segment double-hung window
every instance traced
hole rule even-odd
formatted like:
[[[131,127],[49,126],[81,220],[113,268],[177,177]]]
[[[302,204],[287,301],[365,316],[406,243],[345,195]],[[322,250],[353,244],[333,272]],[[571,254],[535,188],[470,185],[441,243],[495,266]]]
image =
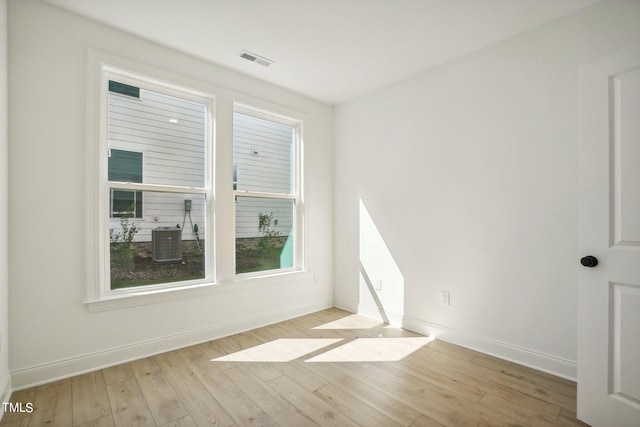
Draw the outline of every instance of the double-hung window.
[[[101,183],[99,215],[102,226],[102,293],[124,292],[142,286],[173,286],[201,281],[212,276],[207,261],[212,233],[208,212],[212,209],[212,154],[212,99],[199,93],[145,77],[105,67],[103,71],[102,90],[102,132],[100,156]]]
[[[271,114],[241,106],[236,106],[233,118],[233,180],[235,203],[236,273],[243,274],[270,271],[277,272],[301,268],[302,253],[301,232],[302,214],[300,172],[300,123]]]
[[[91,264],[92,277],[98,277],[100,286],[90,288],[91,300],[120,300],[119,296],[143,296],[155,294],[149,298],[165,298],[169,289],[192,289],[204,284],[232,282],[235,276],[252,276],[249,282],[258,276],[297,271],[304,269],[302,173],[301,162],[302,121],[258,108],[221,100],[215,112],[213,96],[200,91],[100,63],[99,108],[99,142],[93,154],[97,155],[98,191],[91,193],[97,204],[92,216],[98,222],[98,231],[92,235],[97,261]],[[226,197],[214,204],[214,189]],[[217,136],[218,156],[214,156],[214,132]]]

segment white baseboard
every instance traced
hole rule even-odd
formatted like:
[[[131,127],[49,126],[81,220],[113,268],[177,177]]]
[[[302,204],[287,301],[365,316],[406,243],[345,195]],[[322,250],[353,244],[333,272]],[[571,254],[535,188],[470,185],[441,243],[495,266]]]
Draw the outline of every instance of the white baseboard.
[[[11,377],[9,374],[4,383],[5,384],[0,384],[0,404],[4,402],[9,402],[12,392],[11,381]],[[4,414],[4,408],[0,408],[0,422]]]
[[[335,303],[335,301],[333,307],[352,313],[357,313],[358,311],[358,304],[354,302],[340,303]]]
[[[20,390],[127,362],[227,336],[308,314],[332,307],[332,302],[326,302],[286,308],[279,310],[255,315],[195,330],[115,348],[18,370],[11,373],[12,382],[14,390]]]
[[[368,305],[362,304],[358,304],[357,313],[364,316],[387,323],[392,326],[403,327],[403,316],[399,314],[387,311],[382,312],[376,307],[372,307]]]
[[[427,336],[434,336],[440,340],[525,366],[571,380],[576,382],[577,374],[577,367],[576,362],[510,344],[482,336],[425,321],[409,316],[404,316],[396,313],[382,312],[377,308],[362,304],[358,304],[358,314],[388,323]]]
[[[433,336],[437,339],[499,358],[574,381],[577,377],[577,366],[576,362],[510,344],[482,336],[477,335],[421,320],[410,316],[404,316],[402,323],[403,328],[424,335]]]

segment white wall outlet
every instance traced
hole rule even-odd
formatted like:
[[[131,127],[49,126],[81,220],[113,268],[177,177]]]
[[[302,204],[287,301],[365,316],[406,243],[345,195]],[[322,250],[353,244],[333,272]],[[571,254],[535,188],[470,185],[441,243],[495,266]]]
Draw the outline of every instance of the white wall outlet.
[[[319,283],[319,273],[314,273],[313,276],[313,283],[314,285],[318,285]]]
[[[383,280],[379,279],[375,281],[374,288],[376,290],[381,290],[382,288],[382,281]]]
[[[450,292],[448,291],[441,291],[441,304],[444,305],[450,305]]]

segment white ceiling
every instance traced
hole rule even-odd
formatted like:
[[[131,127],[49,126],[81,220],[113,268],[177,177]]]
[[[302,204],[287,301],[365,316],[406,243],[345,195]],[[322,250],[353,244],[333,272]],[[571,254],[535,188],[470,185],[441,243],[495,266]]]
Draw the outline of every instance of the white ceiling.
[[[598,0],[89,0],[44,0],[50,3],[145,38],[254,77],[295,91],[331,105],[336,105],[542,24],[569,14]],[[266,68],[240,58],[238,54],[243,48],[277,62]]]

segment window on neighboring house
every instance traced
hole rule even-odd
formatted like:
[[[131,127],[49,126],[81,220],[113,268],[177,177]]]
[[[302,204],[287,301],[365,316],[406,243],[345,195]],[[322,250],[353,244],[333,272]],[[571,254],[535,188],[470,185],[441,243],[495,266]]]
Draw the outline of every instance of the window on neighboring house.
[[[143,286],[177,286],[210,277],[205,256],[211,244],[206,237],[209,227],[207,206],[212,197],[210,153],[212,148],[210,125],[212,100],[188,90],[113,69],[105,69],[103,117],[104,136],[101,168],[106,168],[101,193],[105,245],[103,254],[104,288],[105,293]]]
[[[108,159],[108,181],[116,181],[138,183],[142,183],[142,170],[143,166],[142,157],[143,153],[112,149]],[[127,217],[142,218],[142,192],[111,189],[110,200],[110,217],[114,218],[119,217]]]
[[[235,198],[236,274],[301,268],[301,229],[302,205],[300,189],[299,140],[299,123],[262,112],[243,107],[236,107],[233,123],[234,192]]]

